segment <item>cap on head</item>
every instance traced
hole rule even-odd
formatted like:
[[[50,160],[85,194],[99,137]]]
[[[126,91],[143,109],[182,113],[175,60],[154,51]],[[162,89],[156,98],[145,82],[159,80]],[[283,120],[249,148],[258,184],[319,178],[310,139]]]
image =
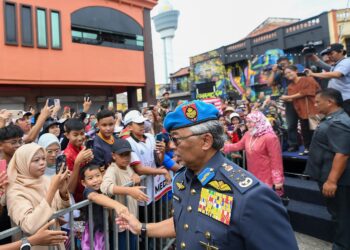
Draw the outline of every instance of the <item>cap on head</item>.
[[[130,144],[127,140],[121,139],[116,139],[111,148],[112,153],[121,154],[127,152],[132,152],[132,149]]]
[[[47,119],[44,124],[43,127],[43,131],[45,131],[45,133],[49,131],[47,130],[53,125],[57,125],[61,124],[57,121],[53,119]]]
[[[338,43],[332,43],[334,44],[330,44],[328,48],[328,49],[330,52],[333,51],[340,51],[344,50],[344,46],[342,44]]]
[[[234,108],[230,106],[226,107],[226,108],[223,113],[226,114],[228,112],[234,112]]]
[[[139,111],[135,110],[133,110],[129,112],[125,115],[124,120],[124,124],[125,126],[131,123],[132,122],[137,123],[141,123],[145,122],[146,118],[142,116],[142,115]]]
[[[196,101],[186,102],[180,105],[172,112],[168,113],[164,120],[164,128],[169,132],[172,130],[191,126],[211,120],[217,120],[218,118],[219,112],[213,104],[208,104],[198,100],[194,100]]]
[[[229,119],[232,120],[232,118],[236,117],[240,119],[240,115],[237,113],[232,113],[231,115],[230,113]]]

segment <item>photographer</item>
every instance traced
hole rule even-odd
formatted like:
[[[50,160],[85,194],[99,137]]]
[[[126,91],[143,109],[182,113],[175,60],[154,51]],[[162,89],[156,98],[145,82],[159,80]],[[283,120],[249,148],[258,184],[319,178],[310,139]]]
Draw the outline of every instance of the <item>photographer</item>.
[[[335,62],[331,68],[330,72],[315,73],[308,69],[305,69],[306,75],[324,79],[330,79],[327,87],[335,89],[341,92],[344,101],[343,106],[345,111],[349,116],[350,112],[350,59],[345,57],[346,53],[343,45],[338,43],[333,43],[328,48],[328,54],[331,61]]]
[[[277,64],[272,67],[272,70],[267,82],[269,86],[277,86],[279,89],[279,94],[282,95],[287,93],[288,81],[285,77],[283,72],[286,67],[290,65],[288,58],[284,57],[280,57],[277,62]],[[285,102],[286,112],[286,117],[288,129],[288,142],[289,148],[287,149],[289,152],[298,151],[299,149],[298,143],[297,136],[298,116],[292,103],[290,102]]]

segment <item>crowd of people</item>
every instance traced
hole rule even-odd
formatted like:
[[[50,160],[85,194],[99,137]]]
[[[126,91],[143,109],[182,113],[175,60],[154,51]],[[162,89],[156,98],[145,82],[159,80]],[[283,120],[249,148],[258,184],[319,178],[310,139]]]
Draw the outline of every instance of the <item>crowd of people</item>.
[[[9,243],[15,249],[26,244],[35,249],[47,249],[47,245],[60,244],[63,249],[71,244],[82,249],[90,249],[88,214],[84,209],[74,212],[74,221],[84,221],[84,226],[78,230],[68,226],[69,216],[50,222],[58,231],[50,233],[47,223],[55,212],[87,199],[93,202],[94,249],[104,249],[104,233],[103,206],[114,210],[119,222],[118,249],[137,248],[137,234],[153,237],[177,237],[177,248],[197,249],[200,245],[218,247],[222,249],[297,249],[296,242],[285,210],[278,196],[283,197],[284,174],[283,170],[282,151],[298,151],[300,143],[305,146],[301,155],[310,155],[306,173],[319,182],[321,190],[327,198],[337,220],[345,218],[349,203],[347,160],[350,153],[345,139],[349,134],[350,125],[345,122],[350,110],[350,65],[341,44],[332,44],[323,52],[327,59],[327,64],[312,54],[307,57],[324,68],[324,73],[315,73],[306,69],[303,76],[287,58],[281,57],[273,68],[267,83],[278,90],[278,96],[266,96],[262,93],[255,103],[248,99],[233,102],[223,100],[221,115],[213,105],[197,101],[181,103],[173,110],[167,95],[155,105],[141,109],[131,108],[123,112],[113,110],[113,105],[94,114],[89,112],[93,99],[84,96],[82,113],[75,114],[66,106],[62,112],[59,104],[50,106],[49,100],[39,113],[34,110],[13,113],[4,109],[0,111],[0,193],[1,203],[0,232],[18,225],[28,238],[12,243],[17,237],[2,240],[1,244]],[[173,218],[157,223],[143,224],[138,221],[159,222],[158,214],[145,213],[145,206],[149,212],[155,206],[157,211],[164,210],[162,199],[169,199],[174,208]],[[350,249],[349,241],[343,237],[348,234],[346,219],[337,226],[336,249]],[[324,122],[315,121],[316,115],[321,115],[329,123],[322,132],[318,129]],[[330,79],[328,88],[321,89],[318,78]],[[325,142],[328,126],[333,128],[334,139]],[[321,159],[316,147],[330,153],[326,159]],[[71,243],[65,235],[74,229],[75,241]],[[242,164],[244,156],[247,162],[245,171],[233,163]],[[249,228],[261,235],[260,240],[253,238]],[[203,219],[204,227],[198,226],[197,219]],[[334,208],[334,198],[338,207],[341,202],[341,210]],[[236,239],[227,243],[228,235]],[[319,170],[327,159],[325,170]],[[211,217],[216,223],[205,222]],[[141,248],[145,249],[145,242],[141,240]],[[191,216],[192,208],[199,211]],[[331,126],[333,117],[337,126]],[[127,238],[126,230],[132,231]],[[273,218],[274,223],[265,221]],[[222,200],[220,206],[215,200]],[[169,191],[173,195],[163,195]],[[333,161],[334,154],[338,162]],[[231,193],[235,195],[233,203]],[[155,249],[151,242],[150,249]]]

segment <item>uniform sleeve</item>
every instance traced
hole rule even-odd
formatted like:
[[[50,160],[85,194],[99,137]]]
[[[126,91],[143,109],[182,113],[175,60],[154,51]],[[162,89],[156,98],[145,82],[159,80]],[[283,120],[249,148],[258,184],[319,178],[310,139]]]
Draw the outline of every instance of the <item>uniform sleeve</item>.
[[[116,181],[115,171],[114,170],[115,166],[111,165],[107,170],[104,176],[103,175],[103,180],[100,189],[102,193],[107,195],[109,196],[113,196],[113,189],[117,182]]]
[[[339,153],[343,154],[350,155],[350,130],[349,125],[345,125],[343,122],[339,121],[334,121],[330,126],[327,133],[329,144],[330,150],[335,153]]]
[[[289,221],[288,215],[279,198],[273,191],[265,186],[260,186],[247,192],[242,198],[240,212],[242,213],[238,223],[241,234],[244,239],[246,250],[263,250],[270,249],[297,250],[298,248],[294,233]]]
[[[245,134],[239,142],[233,144],[229,143],[225,144],[224,147],[224,152],[225,154],[236,151],[244,150],[245,148],[245,143],[246,139],[249,135],[250,134],[246,133]]]
[[[265,140],[266,149],[267,149],[271,164],[270,169],[271,167],[271,173],[273,184],[279,184],[284,182],[283,165],[282,154],[280,145],[280,141],[278,140],[277,136],[273,135],[268,135]]]

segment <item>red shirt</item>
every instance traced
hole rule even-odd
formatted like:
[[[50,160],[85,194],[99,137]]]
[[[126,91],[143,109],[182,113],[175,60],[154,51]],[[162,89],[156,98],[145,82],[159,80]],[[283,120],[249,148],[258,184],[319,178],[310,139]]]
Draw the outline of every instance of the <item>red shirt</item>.
[[[73,171],[74,167],[74,163],[77,156],[82,149],[83,148],[82,146],[79,150],[70,143],[68,143],[68,144],[65,150],[64,149],[64,153],[66,156],[66,162],[69,170],[72,171]],[[81,179],[79,174],[77,185],[73,195],[75,200],[75,202],[79,202],[83,200],[83,194],[84,188],[81,183]]]

